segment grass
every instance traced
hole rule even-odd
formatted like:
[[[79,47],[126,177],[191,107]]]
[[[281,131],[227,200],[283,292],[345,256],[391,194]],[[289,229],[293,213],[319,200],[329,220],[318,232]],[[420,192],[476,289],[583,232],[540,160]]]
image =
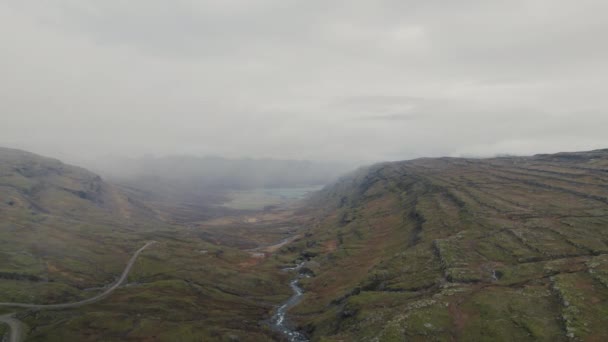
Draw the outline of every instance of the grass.
[[[189,241],[162,241],[144,253],[135,265],[126,287],[121,288],[101,302],[74,309],[56,311],[22,312],[22,320],[36,329],[29,337],[33,340],[135,340],[147,336],[160,341],[181,340],[195,340],[205,336],[217,338],[240,336],[246,340],[248,335],[258,336],[258,340],[268,339],[274,334],[260,325],[260,318],[269,317],[274,307],[273,303],[279,303],[290,295],[288,288],[283,286],[287,281],[270,258],[266,264],[244,269],[239,265],[249,258],[248,254],[233,249],[222,247],[223,253],[218,256],[212,251],[220,249],[200,241],[196,243]],[[195,253],[202,247],[212,252],[205,254]],[[50,298],[48,287],[40,291],[47,294],[46,301]]]
[[[292,309],[292,314],[314,339],[331,341],[348,340],[465,340],[488,341],[536,340],[555,341],[572,339],[599,340],[608,334],[599,322],[606,316],[605,292],[608,281],[605,252],[607,248],[608,207],[605,198],[608,176],[603,170],[608,166],[608,154],[599,151],[568,158],[548,156],[529,158],[503,158],[483,160],[430,159],[380,164],[360,171],[316,195],[311,205],[317,206],[317,219],[297,248],[299,252],[314,251],[315,277],[303,282],[307,293],[301,304]],[[342,241],[333,249],[322,248],[337,240]]]
[[[567,333],[567,337],[588,340],[600,340],[608,334],[608,329],[605,323],[605,318],[608,314],[608,308],[605,304],[608,299],[608,289],[602,284],[598,282],[586,272],[558,274],[552,278],[553,288],[562,302],[562,317]]]
[[[148,340],[167,341],[224,340],[271,340],[276,335],[261,322],[270,316],[276,305],[290,296],[287,274],[280,271],[281,260],[270,258],[254,263],[249,252],[218,243],[212,236],[202,234],[202,230],[169,223],[155,216],[155,212],[84,170],[28,154],[7,157],[5,151],[0,150],[0,271],[0,301],[48,304],[68,302],[91,297],[116,280],[134,251],[151,239],[159,242],[142,253],[127,280],[127,284],[100,302],[77,308],[60,310],[18,310],[18,317],[31,328],[28,341],[98,341]],[[260,241],[273,240],[265,233],[260,233]]]
[[[0,199],[0,272],[19,275],[23,279],[0,279],[1,300],[30,300],[44,303],[68,301],[89,296],[116,279],[133,251],[150,239],[160,242],[142,253],[128,279],[128,284],[100,302],[75,309],[48,311],[19,311],[19,318],[32,328],[29,336],[32,341],[152,340],[157,341],[262,341],[280,338],[264,324],[278,304],[292,295],[288,283],[293,276],[279,269],[302,261],[313,276],[300,281],[306,292],[302,301],[289,311],[289,319],[316,341],[428,341],[525,341],[604,340],[607,334],[604,318],[608,316],[608,200],[605,196],[608,185],[608,156],[606,151],[569,155],[476,160],[445,158],[381,164],[360,170],[312,197],[307,207],[281,212],[243,212],[233,217],[213,217],[184,226],[161,221],[154,213],[86,172],[49,161],[26,162],[0,171],[0,187],[7,198]],[[297,233],[297,240],[260,259],[246,249],[272,244]],[[260,205],[265,202],[243,196],[243,203]]]

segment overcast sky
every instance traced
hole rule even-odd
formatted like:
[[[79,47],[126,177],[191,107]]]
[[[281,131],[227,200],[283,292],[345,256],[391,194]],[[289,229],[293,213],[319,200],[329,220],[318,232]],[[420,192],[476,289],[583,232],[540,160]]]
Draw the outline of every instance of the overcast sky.
[[[415,1],[239,0],[204,1],[169,0],[0,0],[0,145],[26,149],[57,157],[95,157],[104,155],[183,154],[264,157],[299,159],[379,161],[431,156],[491,155],[498,153],[526,154],[608,147],[608,0]]]

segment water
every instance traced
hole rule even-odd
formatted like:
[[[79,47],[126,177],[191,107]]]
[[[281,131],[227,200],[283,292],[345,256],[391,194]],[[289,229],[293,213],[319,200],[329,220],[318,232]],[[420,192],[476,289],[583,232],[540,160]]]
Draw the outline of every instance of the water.
[[[262,190],[268,195],[280,197],[284,199],[302,199],[311,193],[317,191],[321,190],[324,186],[311,186],[307,187],[303,187],[283,188],[267,188]]]
[[[313,192],[321,189],[321,186],[311,186],[309,187],[281,188],[263,188],[237,191],[233,191],[228,194],[229,200],[222,204],[222,206],[242,210],[261,210],[268,206],[276,206],[304,198]]]
[[[303,295],[303,291],[299,284],[300,275],[296,275],[296,277],[290,282],[290,286],[294,294],[284,303],[279,307],[271,319],[271,324],[272,328],[284,334],[290,342],[308,342],[309,340],[302,334],[292,329],[287,320],[286,319],[286,314],[289,309],[298,303]],[[288,271],[299,271],[303,264],[302,262],[295,267],[284,269]]]

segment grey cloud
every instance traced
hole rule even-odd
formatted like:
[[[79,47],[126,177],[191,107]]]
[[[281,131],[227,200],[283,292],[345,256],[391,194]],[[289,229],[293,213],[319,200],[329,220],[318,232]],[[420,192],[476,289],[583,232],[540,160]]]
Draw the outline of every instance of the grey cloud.
[[[362,106],[393,105],[406,105],[423,102],[424,100],[423,98],[410,96],[401,96],[379,95],[369,95],[367,96],[362,96],[350,97],[334,101],[333,105],[339,106],[343,106],[358,107]]]
[[[391,121],[389,122],[398,121],[410,121],[421,117],[420,115],[412,113],[394,113],[392,114],[369,116],[361,117],[360,119],[364,120],[379,121]]]
[[[597,148],[608,144],[603,128],[607,126],[608,45],[602,43],[608,33],[607,2],[590,0],[447,1],[295,1],[275,0],[177,1],[57,0],[42,2],[30,0],[10,0],[0,3],[0,117],[0,144],[61,157],[90,158],[109,153],[127,155],[188,153],[299,159],[381,160],[443,155],[552,152],[556,150]]]

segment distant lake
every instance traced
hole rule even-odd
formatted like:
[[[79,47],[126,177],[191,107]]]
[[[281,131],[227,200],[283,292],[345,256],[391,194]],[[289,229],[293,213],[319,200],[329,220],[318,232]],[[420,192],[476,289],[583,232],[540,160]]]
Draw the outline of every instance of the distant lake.
[[[288,202],[305,198],[309,194],[315,191],[321,190],[323,186],[309,186],[305,187],[273,188],[263,188],[240,191],[233,191],[227,194],[230,200],[222,204],[222,206],[241,210],[261,210],[268,206],[274,206],[284,204]]]

